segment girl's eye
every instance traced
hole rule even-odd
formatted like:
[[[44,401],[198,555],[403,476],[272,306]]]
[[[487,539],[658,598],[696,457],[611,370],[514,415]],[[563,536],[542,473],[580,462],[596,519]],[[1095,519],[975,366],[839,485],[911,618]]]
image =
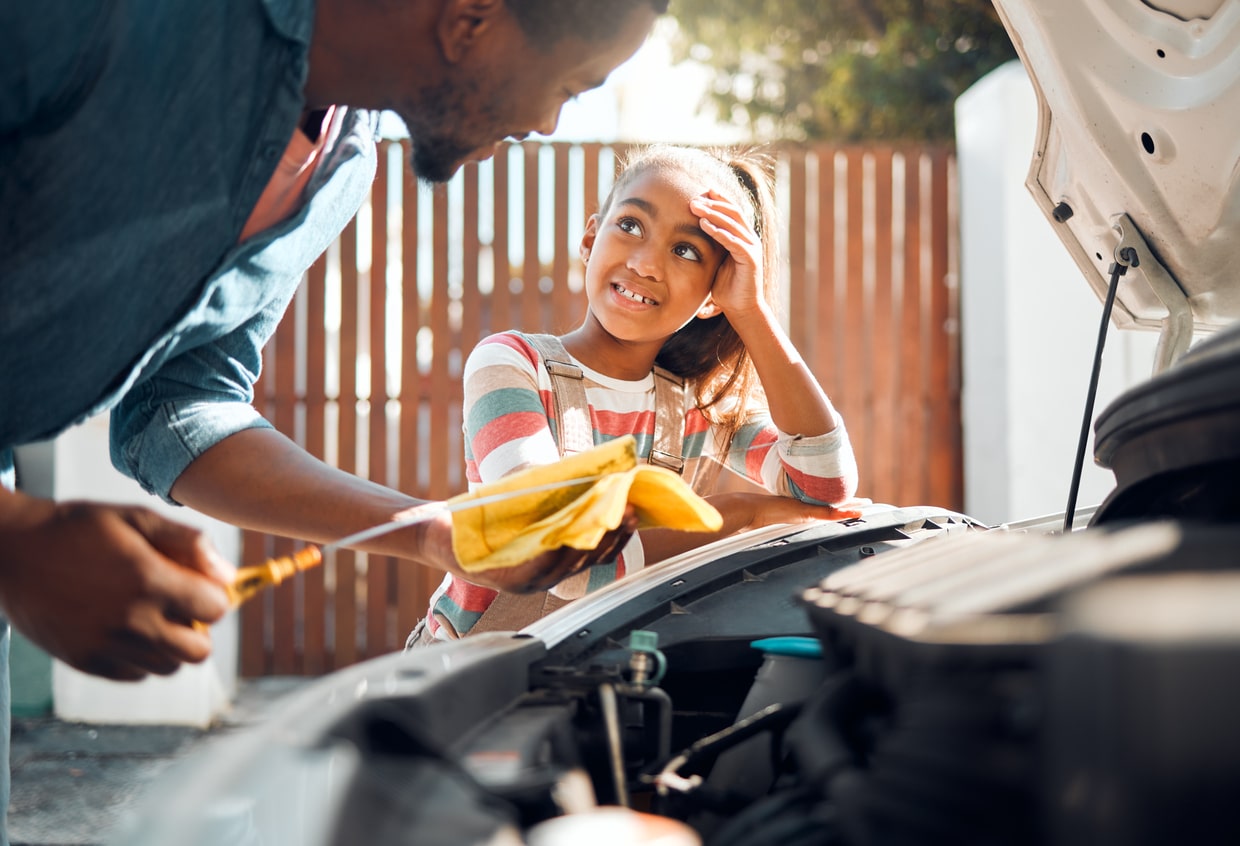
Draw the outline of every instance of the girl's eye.
[[[635,219],[626,217],[618,220],[616,225],[622,231],[637,236],[643,235],[641,225]]]
[[[699,250],[695,247],[689,244],[679,244],[673,249],[673,253],[677,256],[688,260],[698,262],[702,261],[702,256]]]

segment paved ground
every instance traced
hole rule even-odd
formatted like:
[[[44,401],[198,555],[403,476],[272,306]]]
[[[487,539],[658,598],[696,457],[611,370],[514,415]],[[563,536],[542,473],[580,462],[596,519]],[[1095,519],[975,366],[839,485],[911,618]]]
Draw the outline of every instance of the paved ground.
[[[146,787],[175,761],[215,738],[265,719],[269,706],[297,687],[304,680],[272,678],[240,682],[234,709],[216,725],[206,730],[180,726],[113,726],[66,723],[52,717],[14,718],[12,726],[12,794],[8,818],[10,840],[13,846],[98,846],[109,843],[110,835],[134,810]]]

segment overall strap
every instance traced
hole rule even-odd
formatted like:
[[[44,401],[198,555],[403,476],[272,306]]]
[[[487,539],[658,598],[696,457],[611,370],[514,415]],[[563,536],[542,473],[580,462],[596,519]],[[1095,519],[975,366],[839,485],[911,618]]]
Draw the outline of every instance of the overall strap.
[[[551,378],[555,403],[558,445],[561,456],[587,451],[594,446],[592,428],[584,385],[584,375],[580,367],[573,363],[560,338],[549,334],[531,334],[525,336],[540,355]]]
[[[558,336],[547,334],[528,334],[524,336],[540,355],[551,379],[554,399],[557,443],[561,457],[570,454],[584,452],[593,446],[592,428],[584,385],[584,373],[571,359]],[[568,602],[546,590],[521,594],[499,591],[468,633],[519,630]],[[571,575],[562,585],[574,594],[584,594],[589,578],[588,572]]]
[[[655,422],[649,463],[672,470],[679,475],[683,474],[685,463],[683,458],[684,408],[684,379],[656,365],[653,369],[655,389]]]
[[[517,631],[538,620],[569,602],[547,591],[520,594],[500,591],[469,630],[469,635],[497,631]],[[576,579],[581,574],[575,574],[568,579]]]
[[[542,358],[552,382],[561,456],[584,451],[593,446],[593,437],[584,385],[584,372],[572,360],[559,337],[548,334],[531,334],[526,337]],[[656,364],[653,370],[655,393],[655,421],[649,463],[669,469],[679,474],[683,472],[684,380]]]

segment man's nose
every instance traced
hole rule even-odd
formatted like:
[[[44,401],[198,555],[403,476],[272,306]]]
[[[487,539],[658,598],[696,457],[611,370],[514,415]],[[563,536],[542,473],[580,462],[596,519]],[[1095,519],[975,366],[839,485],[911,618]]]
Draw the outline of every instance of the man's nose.
[[[539,124],[535,127],[533,131],[540,135],[547,136],[551,135],[555,132],[562,109],[562,106],[557,106],[545,115]]]

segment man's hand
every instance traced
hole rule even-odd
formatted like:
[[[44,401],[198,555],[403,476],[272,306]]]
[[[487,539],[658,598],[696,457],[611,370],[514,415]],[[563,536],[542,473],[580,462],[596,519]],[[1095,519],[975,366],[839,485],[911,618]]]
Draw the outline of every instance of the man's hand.
[[[451,515],[444,515],[425,524],[427,549],[431,543],[441,551],[435,564],[472,583],[511,593],[527,593],[549,589],[568,577],[591,567],[614,560],[628,542],[637,527],[638,519],[634,509],[630,504],[626,509],[621,525],[605,534],[599,544],[592,551],[563,547],[542,553],[519,566],[466,573],[459,566],[452,552],[451,537],[452,526]]]
[[[146,508],[92,503],[58,503],[0,491],[0,606],[15,627],[50,654],[81,671],[117,680],[138,680],[150,673],[169,675],[185,662],[202,662],[212,650],[209,635],[190,626],[191,621],[216,622],[230,610],[225,588],[233,568],[219,557],[199,530],[169,521]]]

